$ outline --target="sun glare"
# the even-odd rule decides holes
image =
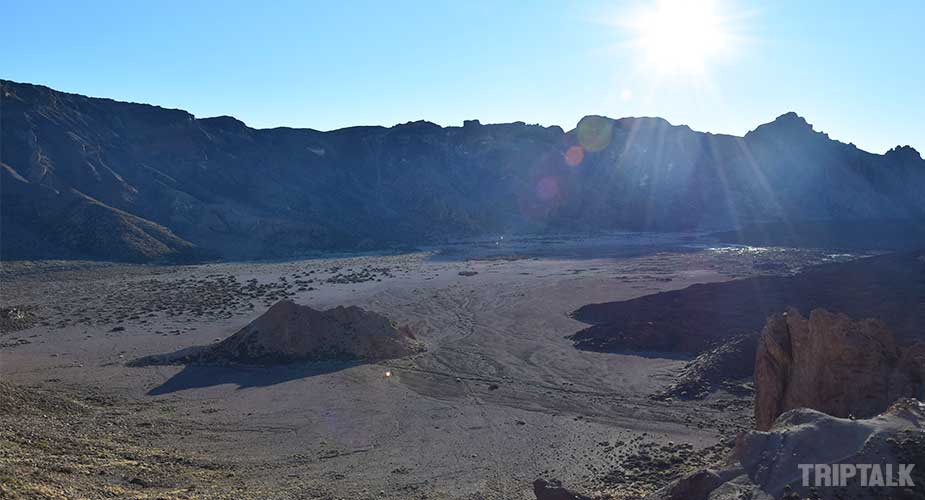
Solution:
[[[654,5],[640,12],[634,26],[637,31],[635,43],[642,51],[647,64],[662,72],[696,72],[703,71],[705,65],[728,47],[728,36],[724,31],[723,20],[714,1],[706,0],[659,0]]]

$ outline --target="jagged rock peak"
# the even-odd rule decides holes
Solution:
[[[809,123],[801,116],[794,112],[790,111],[779,116],[771,122],[760,125],[752,131],[746,134],[746,137],[768,133],[775,135],[780,135],[784,134],[789,135],[793,134],[814,133],[813,126]]]
[[[885,154],[885,156],[891,159],[895,159],[903,162],[922,161],[923,159],[919,152],[914,148],[908,145],[903,146],[897,145],[897,146],[889,150]]]
[[[432,122],[424,120],[417,120],[395,125],[391,128],[394,130],[415,131],[442,130],[441,126]]]
[[[804,118],[793,111],[789,111],[777,117],[774,121],[774,123],[791,124],[799,125],[812,128],[812,126]]]

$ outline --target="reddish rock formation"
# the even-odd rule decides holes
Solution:
[[[818,309],[812,311],[807,321],[794,308],[785,313],[769,317],[759,341],[755,369],[755,407],[756,427],[760,430],[768,430],[779,415],[788,410],[802,407],[815,409],[837,417],[870,417],[886,409],[896,398],[904,396],[921,397],[922,372],[925,349],[916,348],[901,352],[889,330],[879,321],[870,319],[852,320],[847,316]]]

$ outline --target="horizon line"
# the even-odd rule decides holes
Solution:
[[[831,138],[826,132],[817,129],[802,115],[792,110],[784,112],[770,121],[759,123],[742,135],[729,133],[695,129],[684,123],[675,124],[661,116],[626,116],[615,118],[600,114],[588,114],[579,119],[573,127],[568,130],[559,124],[528,123],[521,120],[502,122],[483,123],[477,118],[464,119],[461,125],[446,125],[425,119],[410,120],[389,125],[377,124],[359,124],[324,130],[316,128],[284,125],[266,127],[255,127],[235,116],[226,114],[200,117],[185,109],[146,102],[123,100],[110,97],[90,95],[58,89],[41,83],[21,82],[0,77],[0,82],[37,87],[64,94],[125,104],[148,106],[169,111],[177,111],[186,113],[196,120],[205,120],[225,118],[236,120],[250,130],[259,131],[269,131],[281,129],[299,130],[328,133],[360,128],[372,128],[391,129],[417,123],[427,123],[443,128],[464,128],[467,122],[475,122],[480,126],[496,126],[521,124],[525,126],[537,126],[545,129],[558,128],[567,134],[575,131],[582,120],[589,117],[600,117],[614,121],[627,120],[661,120],[673,127],[684,128],[696,133],[737,138],[741,139],[765,125],[771,124],[786,116],[793,115],[806,123],[813,132],[825,135],[828,139],[857,149],[866,153],[882,156],[893,150],[908,148],[922,155],[915,147],[909,144],[897,144],[882,153],[865,150],[853,143]]]

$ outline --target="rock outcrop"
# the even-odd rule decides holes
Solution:
[[[871,319],[853,320],[844,315],[831,313],[822,309],[814,309],[807,320],[796,310],[790,309],[784,313],[771,316],[761,334],[755,364],[755,409],[756,427],[760,430],[768,430],[779,415],[793,408],[811,408],[838,417],[870,417],[886,409],[898,396],[921,396],[921,355],[918,349],[902,355],[892,334],[882,322]]]
[[[9,307],[0,307],[0,334],[12,332],[29,328],[33,326],[37,321],[37,317],[33,309],[29,307],[15,306]]]
[[[230,337],[214,345],[189,349],[166,355],[151,356],[134,361],[132,365],[202,363],[207,364],[251,364],[264,365],[300,361],[356,360],[371,361],[404,357],[423,350],[423,346],[406,327],[398,327],[384,316],[355,306],[339,307],[323,311],[284,300],[275,304],[265,313]]]
[[[899,360],[891,378],[890,389],[890,399],[894,400],[904,397],[914,397],[925,401],[925,342],[917,342],[911,345],[900,347]]]
[[[723,477],[716,471],[705,469],[690,474],[673,482],[668,486],[657,493],[660,500],[707,500],[711,492],[721,485],[724,481]]]
[[[769,317],[759,339],[755,358],[756,429],[737,436],[734,452],[720,470],[701,470],[674,481],[647,497],[647,500],[762,500],[811,498],[872,500],[881,498],[924,499],[920,485],[925,484],[925,472],[907,466],[925,464],[925,404],[920,400],[925,394],[925,344],[898,344],[885,324],[873,319],[857,320],[816,308],[806,320],[795,308]],[[818,464],[848,471],[843,485],[821,470],[818,478],[804,464]],[[861,485],[858,464],[867,464],[868,484]],[[818,484],[825,488],[813,489]]]
[[[747,393],[751,391],[742,382],[753,375],[759,333],[753,332],[732,337],[727,341],[702,353],[687,363],[680,373],[676,382],[666,389],[654,395],[655,399],[677,398],[684,399],[699,399],[718,389],[724,389],[737,393]]]
[[[649,496],[647,500],[690,500],[694,498],[709,500],[738,500],[744,498],[755,500],[774,500],[791,491],[801,499],[811,495],[810,487],[804,486],[802,464],[874,464],[883,472],[892,471],[892,480],[898,483],[899,464],[925,464],[925,404],[918,400],[904,399],[893,404],[884,413],[873,418],[857,420],[833,417],[811,409],[801,408],[785,412],[769,431],[750,431],[738,437],[734,454],[735,465],[715,473],[701,471],[676,481]],[[861,500],[885,498],[906,499],[922,498],[920,487],[925,483],[924,472],[913,468],[911,478],[916,487],[875,485],[859,486],[860,473],[847,481],[845,486],[820,488],[821,499],[847,498]],[[810,484],[816,484],[813,476]]]

